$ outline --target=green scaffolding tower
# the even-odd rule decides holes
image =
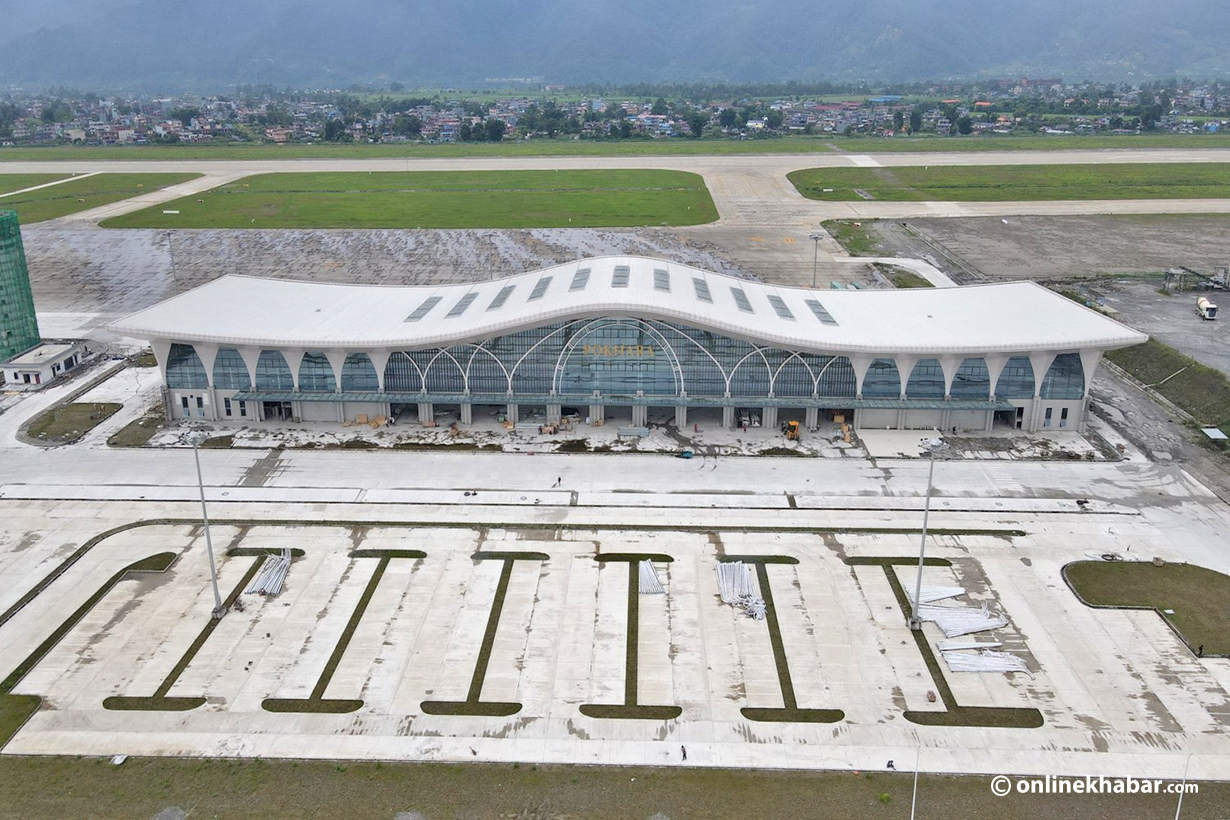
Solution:
[[[6,360],[39,344],[40,336],[17,214],[10,210],[0,210],[0,361]]]

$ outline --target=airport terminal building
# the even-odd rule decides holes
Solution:
[[[585,418],[643,428],[651,418],[683,426],[701,419],[734,427],[751,413],[767,427],[791,417],[813,429],[832,412],[842,412],[859,428],[990,430],[996,423],[1026,430],[1083,428],[1090,383],[1103,351],[1142,343],[1146,336],[1030,281],[943,289],[828,291],[773,286],[649,258],[604,256],[487,282],[421,287],[364,286],[225,276],[112,324],[115,333],[150,341],[164,377],[168,418],[269,422],[346,422],[361,416],[427,422],[444,417],[469,425],[476,410],[496,407],[514,421],[527,416],[550,419],[572,411]]]

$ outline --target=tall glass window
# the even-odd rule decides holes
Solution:
[[[334,392],[336,388],[336,382],[332,367],[324,353],[318,351],[304,353],[299,369],[299,392]]]
[[[956,372],[950,392],[951,396],[955,398],[968,398],[987,399],[990,393],[989,371],[984,358],[967,358],[961,364]]]
[[[1084,375],[1079,353],[1065,353],[1056,357],[1043,381],[1040,396],[1045,399],[1081,399],[1084,394]]]
[[[169,388],[182,389],[206,389],[210,384],[202,361],[192,346],[183,344],[172,344],[168,355],[166,383]]]
[[[943,370],[937,358],[919,360],[914,367],[907,384],[906,394],[908,398],[943,398],[945,393],[945,380]]]
[[[214,362],[213,371],[213,381],[215,388],[226,389],[244,390],[251,388],[251,380],[245,363],[238,351],[233,348],[220,348]]]
[[[471,347],[468,354],[469,358],[467,381],[470,392],[482,394],[506,394],[509,386],[501,361],[497,358],[501,348],[500,339],[475,347]],[[493,346],[497,349],[491,352],[488,348]]]
[[[259,356],[256,371],[256,389],[261,390],[289,391],[294,389],[293,375],[282,353],[274,350],[263,350]]]
[[[999,377],[995,392],[995,396],[1006,399],[1032,399],[1034,394],[1035,381],[1031,363],[1027,356],[1017,356],[1009,359]]]
[[[406,353],[398,351],[391,354],[385,368],[384,384],[386,392],[419,392],[422,388],[422,383],[418,368],[414,364]]]
[[[901,386],[900,377],[895,362],[891,359],[881,358],[873,360],[865,376],[862,393],[864,397],[878,397],[899,398],[901,393]]]
[[[341,377],[341,390],[349,392],[374,392],[380,389],[375,368],[369,357],[366,353],[349,353],[344,362]]]

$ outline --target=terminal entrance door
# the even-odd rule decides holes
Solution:
[[[287,421],[293,419],[293,410],[291,402],[277,402],[265,401],[262,403],[263,417],[266,420]]]

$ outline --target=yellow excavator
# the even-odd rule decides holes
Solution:
[[[781,426],[781,432],[785,435],[788,440],[799,440],[801,436],[800,422],[795,420],[785,421]]]

